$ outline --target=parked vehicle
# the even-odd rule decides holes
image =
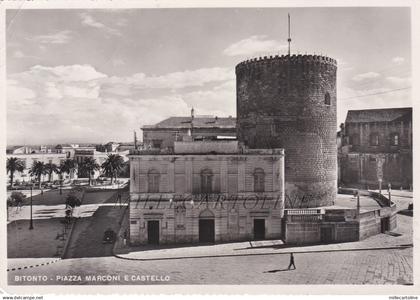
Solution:
[[[104,233],[103,239],[103,243],[114,243],[116,238],[116,233],[110,228],[108,228]]]

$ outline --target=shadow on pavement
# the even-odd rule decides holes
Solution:
[[[283,269],[273,270],[265,271],[262,273],[274,273],[288,271],[292,271],[296,269],[289,269],[285,268],[287,269]]]
[[[411,210],[406,209],[398,211],[398,215],[399,214],[407,216],[413,217],[413,211]]]

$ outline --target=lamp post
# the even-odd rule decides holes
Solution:
[[[356,192],[357,202],[357,216],[359,219],[360,211],[360,196],[358,188]]]
[[[32,204],[33,199],[32,194],[32,190],[33,186],[31,184],[30,189],[30,223],[29,228],[30,230],[34,229],[33,224],[33,219],[32,206],[33,202]]]
[[[391,206],[391,183],[388,183],[388,192],[389,202],[389,206]]]
[[[382,183],[382,179],[380,177],[379,182],[379,194],[381,194]]]

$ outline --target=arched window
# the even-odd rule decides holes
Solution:
[[[391,140],[391,145],[394,146],[398,146],[400,141],[399,140],[399,135],[396,133],[392,133],[391,135],[390,142]]]
[[[260,168],[256,168],[254,172],[254,191],[257,192],[264,192],[265,190],[265,174],[264,170]]]
[[[373,146],[378,146],[379,144],[379,135],[376,133],[372,133],[370,136],[370,145]]]
[[[327,92],[326,91],[324,98],[324,104],[327,105],[331,105],[331,98],[329,93]]]
[[[158,193],[159,191],[160,178],[160,174],[157,170],[153,169],[151,169],[148,173],[148,192],[151,193]]]
[[[206,193],[204,194],[212,193],[213,189],[213,185],[212,182],[213,178],[213,174],[211,170],[209,169],[205,169],[203,170],[202,170],[200,175],[201,177],[201,193]]]

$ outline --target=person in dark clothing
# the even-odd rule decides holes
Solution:
[[[291,253],[290,256],[290,264],[289,262],[288,270],[292,269],[291,268],[292,265],[295,270],[296,268],[296,266],[295,265],[293,253]]]

